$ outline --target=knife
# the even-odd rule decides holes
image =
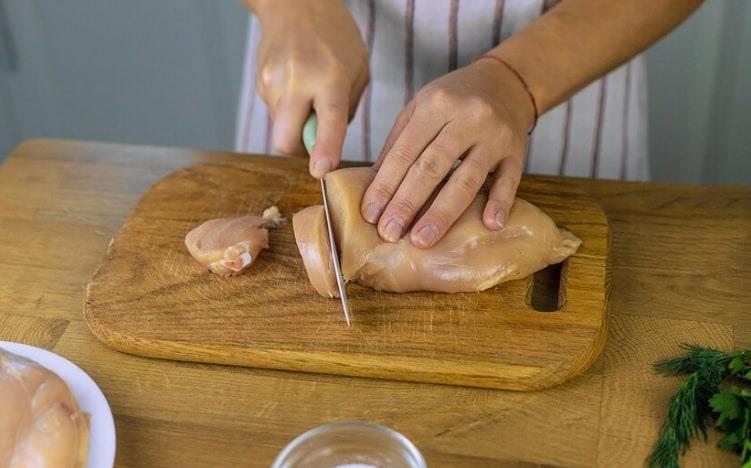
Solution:
[[[332,261],[334,268],[340,298],[344,313],[344,316],[348,327],[351,326],[349,302],[347,296],[345,282],[341,270],[338,252],[336,245],[333,227],[328,204],[328,200],[325,177],[319,178],[323,202],[327,228],[332,257]],[[317,128],[317,119],[315,113],[311,113],[304,124],[303,131],[303,142],[305,147],[310,155],[315,143]]]

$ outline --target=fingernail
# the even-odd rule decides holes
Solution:
[[[426,224],[418,230],[415,240],[418,245],[419,246],[424,248],[432,246],[438,234],[437,228],[432,224]]]
[[[497,210],[494,218],[498,228],[503,228],[505,224],[505,213],[501,210]]]
[[[382,205],[376,202],[371,202],[365,207],[364,217],[367,222],[371,224],[375,224],[379,217],[382,210]]]
[[[396,219],[389,220],[384,229],[384,237],[387,241],[392,242],[397,242],[401,238],[403,229],[403,225]]]
[[[314,164],[311,173],[313,177],[317,178],[321,178],[327,174],[331,168],[331,162],[326,159],[318,159]]]

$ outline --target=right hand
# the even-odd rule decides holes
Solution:
[[[316,143],[310,156],[309,168],[313,177],[321,177],[339,165],[348,121],[353,117],[360,98],[369,80],[368,53],[358,27],[347,9],[337,0],[247,0],[261,21],[262,36],[258,51],[257,89],[269,109],[273,122],[272,140],[274,149],[282,154],[295,155],[306,155],[301,139],[303,125],[311,110],[315,110],[318,120]]]

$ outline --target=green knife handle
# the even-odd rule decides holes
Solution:
[[[302,137],[303,143],[309,155],[311,154],[316,141],[317,125],[317,118],[315,112],[312,112],[306,120],[303,127]]]

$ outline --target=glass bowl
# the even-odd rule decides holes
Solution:
[[[425,460],[415,446],[403,435],[385,426],[359,421],[343,421],[323,425],[312,429],[298,436],[282,450],[273,463],[271,468],[426,468]]]

